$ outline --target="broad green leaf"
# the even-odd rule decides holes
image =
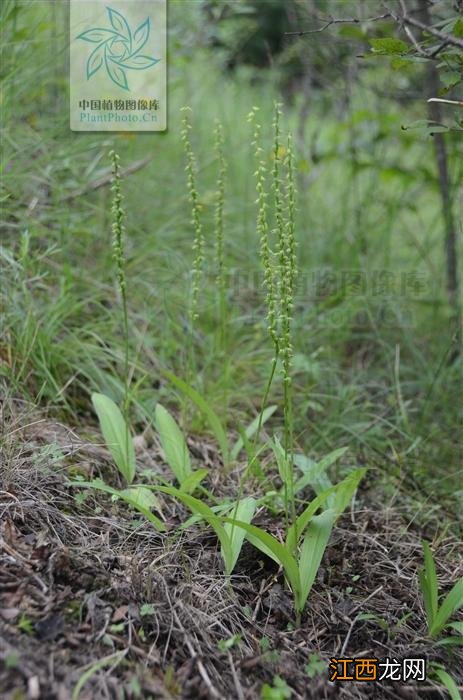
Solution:
[[[73,486],[80,488],[87,488],[97,490],[111,494],[127,502],[136,510],[143,514],[154,527],[161,532],[165,532],[166,528],[163,522],[158,518],[146,507],[140,501],[139,495],[134,497],[128,493],[129,489],[123,490],[118,490],[108,486],[101,479],[96,479],[90,482],[79,481],[70,484]]]
[[[435,565],[430,547],[428,542],[423,541],[422,545],[425,565],[423,570],[419,573],[419,579],[428,622],[428,627],[431,635],[431,629],[435,621],[438,605],[438,583]]]
[[[395,56],[390,59],[390,65],[393,70],[398,71],[402,71],[409,68],[413,63],[413,56],[407,57],[399,56]]]
[[[460,634],[463,635],[463,621],[453,621],[455,622],[448,623],[445,628],[450,628],[456,631]]]
[[[439,73],[440,83],[442,84],[444,89],[443,92],[447,92],[458,84],[463,81],[463,76],[461,72],[453,71],[442,71]]]
[[[173,487],[158,487],[160,491],[176,498],[186,505],[192,512],[199,515],[211,526],[218,538],[222,548],[222,555],[225,565],[226,573],[230,575],[232,568],[233,556],[230,539],[222,524],[220,519],[214,513],[211,508],[198,499]]]
[[[377,54],[384,55],[398,55],[407,53],[409,49],[409,45],[402,40],[390,37],[383,38],[374,38],[369,41],[372,47],[372,51]]]
[[[192,494],[199,485],[203,479],[207,476],[209,470],[203,468],[193,472],[187,476],[181,484],[180,489],[183,492]]]
[[[431,136],[436,133],[445,133],[449,131],[449,127],[443,124],[438,124],[430,120],[423,119],[419,119],[412,122],[401,128],[405,131],[410,130],[416,130],[420,133],[426,134],[427,136]]]
[[[443,639],[441,639],[436,642],[435,642],[434,646],[438,647],[439,646],[463,646],[463,636],[459,636],[453,635],[455,636],[450,636]]]
[[[271,559],[279,566],[281,566],[281,562],[274,552],[265,545],[261,540],[257,538],[251,533],[247,533],[246,537],[249,542],[260,551]]]
[[[227,522],[226,521],[224,528],[229,537],[232,551],[231,571],[234,569],[241,550],[246,533],[243,529]],[[235,519],[249,524],[252,520],[256,509],[257,501],[251,497],[246,497],[238,502],[237,507],[234,506],[232,511],[234,520]]]
[[[132,486],[119,492],[121,498],[128,497],[139,506],[146,509],[154,508],[159,512],[161,512],[161,505],[158,499],[151,489],[144,486]]]
[[[202,521],[203,517],[199,513],[195,513],[185,520],[179,527],[180,531],[186,529],[197,523]],[[223,503],[219,505],[209,506],[212,512],[217,515],[223,515],[227,514],[230,510],[230,503]]]
[[[456,37],[461,38],[463,38],[463,19],[459,18],[455,23],[453,27],[453,33]]]
[[[326,502],[330,509],[334,510],[337,518],[341,514],[350,501],[358,485],[366,470],[364,469],[359,469],[348,475],[345,479],[335,486],[333,486],[318,494],[298,517],[295,524],[291,525],[288,529],[286,542],[290,551],[294,551],[299,540],[306,528],[318,509]]]
[[[437,668],[433,670],[433,675],[437,677],[444,687],[448,690],[451,700],[462,700],[462,697],[456,684],[454,680],[444,669]]]
[[[297,610],[300,591],[300,580],[298,567],[296,561],[285,546],[280,543],[276,538],[256,526],[226,517],[225,521],[245,530],[247,534],[247,539],[255,546],[266,554],[271,551],[271,558],[283,567],[286,577],[295,597]]]
[[[330,495],[334,493],[337,487],[336,486],[332,486],[312,500],[304,510],[298,517],[295,524],[291,525],[288,529],[286,541],[287,546],[290,551],[295,551],[297,545],[299,540],[304,533],[309,523],[319,508],[326,502]]]
[[[335,450],[324,457],[318,462],[314,462],[303,455],[297,455],[295,458],[295,463],[303,472],[303,476],[295,482],[295,493],[297,493],[308,485],[312,486],[317,492],[329,488],[332,484],[326,476],[322,479],[324,474],[329,467],[333,464],[347,451],[348,447],[344,447]]]
[[[423,568],[418,573],[418,578],[423,601],[426,614],[428,631],[430,633],[432,622],[433,624],[432,609],[432,597],[429,585]]]
[[[361,480],[367,471],[364,467],[353,471],[344,479],[340,483],[336,485],[335,494],[332,505],[328,504],[334,509],[337,518],[342,514],[349,504]]]
[[[431,636],[439,634],[445,626],[450,617],[461,607],[463,606],[463,576],[453,587],[447,595],[439,608],[431,626],[430,632]]]
[[[250,439],[256,432],[259,426],[260,414],[252,421],[245,431],[246,438]],[[231,460],[236,460],[240,452],[244,448],[244,443],[241,436],[236,442],[233,447],[230,453]],[[262,413],[261,425],[263,425],[273,414],[277,408],[276,404],[268,407]]]
[[[172,415],[158,402],[155,411],[155,425],[158,432],[166,461],[172,470],[180,485],[182,485],[186,478],[191,475],[192,471],[189,452],[183,435]]]
[[[328,510],[320,515],[314,516],[308,527],[307,531],[304,537],[299,559],[299,571],[301,584],[300,611],[302,611],[311,589],[319,568],[320,564],[331,534],[336,517],[335,511]]]
[[[207,420],[211,429],[215,435],[221,451],[224,466],[228,466],[230,457],[229,452],[228,440],[224,429],[217,415],[201,395],[194,389],[181,379],[169,371],[165,371],[164,373],[171,383],[183,392],[198,408],[203,414]]]
[[[135,453],[132,439],[129,429],[119,408],[110,398],[102,394],[97,393],[93,393],[91,399],[99,420],[100,427],[107,447],[111,454],[119,470],[129,484],[132,482],[135,474],[136,463],[135,462]]]
[[[280,478],[288,491],[291,486],[292,474],[291,470],[292,466],[278,438],[275,436],[271,444],[276,459]]]

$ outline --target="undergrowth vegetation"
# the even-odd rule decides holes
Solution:
[[[385,654],[427,654],[429,680],[460,698],[463,589],[458,543],[461,538],[463,373],[446,286],[439,177],[430,134],[415,126],[422,116],[420,62],[399,72],[378,61],[344,52],[345,71],[321,61],[306,92],[287,83],[287,72],[302,59],[295,49],[264,70],[226,62],[228,2],[223,1],[225,39],[213,44],[218,4],[171,1],[168,132],[160,134],[73,133],[68,130],[65,3],[5,2],[0,11],[4,51],[2,117],[0,405],[4,427],[0,438],[5,571],[13,566],[13,579],[41,584],[34,600],[44,600],[56,579],[59,590],[54,605],[72,626],[95,624],[101,590],[111,590],[111,617],[91,633],[97,661],[77,664],[72,698],[124,667],[124,697],[252,697],[271,698],[302,697],[309,678],[312,698],[326,697],[328,658],[374,647]],[[0,626],[13,619],[14,635],[41,642],[40,613],[28,614],[9,580],[0,610]],[[105,588],[85,581],[74,586],[61,546],[72,551],[74,535],[80,546],[71,570],[79,572],[88,530],[94,567],[106,568]],[[461,134],[445,132],[454,213],[461,233]],[[121,591],[112,588],[112,549],[120,556]],[[365,28],[341,26],[343,51]],[[143,675],[153,662],[160,679],[154,691]],[[16,570],[34,541],[26,574]],[[132,672],[132,653],[145,671]],[[368,691],[354,689],[348,697],[363,698]],[[234,20],[251,24],[250,12]],[[105,686],[98,697],[112,697]]]
[[[202,486],[202,500],[193,496],[207,476],[207,469],[193,470],[185,438],[172,415],[158,402],[154,419],[165,457],[178,483],[179,489],[161,482],[155,485],[134,485],[136,458],[128,421],[130,396],[129,355],[124,213],[122,202],[119,156],[112,151],[113,173],[113,241],[115,269],[120,298],[125,353],[123,411],[105,394],[93,393],[92,400],[106,444],[128,487],[123,490],[114,489],[99,480],[92,482],[77,481],[77,485],[104,491],[122,499],[146,516],[158,530],[165,531],[165,526],[149,509],[157,509],[156,492],[176,497],[197,516],[208,523],[219,539],[226,573],[231,574],[237,562],[244,538],[281,566],[294,597],[294,605],[298,624],[336,520],[345,511],[366,469],[357,469],[334,487],[329,482],[325,470],[331,465],[333,454],[320,461],[295,491],[295,457],[291,369],[293,358],[291,330],[296,272],[295,214],[295,192],[291,138],[288,134],[286,150],[281,142],[280,128],[281,106],[276,103],[274,118],[274,142],[270,192],[260,143],[261,131],[256,108],[249,114],[254,126],[254,144],[256,152],[257,200],[257,222],[266,296],[268,330],[275,351],[259,414],[233,451],[236,459],[245,445],[248,461],[240,476],[236,502],[222,502]],[[185,145],[187,180],[192,213],[191,221],[194,232],[189,334],[193,335],[199,316],[200,291],[202,286],[205,240],[198,202],[195,159],[190,140],[191,122],[184,117],[182,137]],[[223,247],[224,165],[221,150],[221,125],[216,126],[219,165],[215,227],[219,314],[225,313],[224,300],[228,291],[223,276],[224,260]],[[177,388],[203,412],[219,442],[225,474],[230,468],[231,455],[224,426],[205,398],[180,378],[167,374]],[[261,444],[259,440],[274,376],[280,363],[283,383],[283,445],[277,435]],[[278,506],[285,519],[284,542],[252,523],[256,508],[269,500]],[[264,493],[260,498],[242,497],[243,487],[251,478]],[[261,465],[263,457],[270,451],[277,469],[266,474]],[[309,485],[318,493],[308,505],[299,495]],[[218,318],[218,326],[223,340],[228,319]],[[207,496],[215,500],[212,508],[204,501]],[[193,354],[190,368],[192,380],[195,362]],[[328,488],[317,489],[317,484],[329,483]]]

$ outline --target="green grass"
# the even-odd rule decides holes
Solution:
[[[179,28],[198,21],[193,12],[183,19],[180,4],[172,3],[169,132],[154,135],[72,134],[67,126],[65,8],[59,7],[53,21],[50,4],[6,3],[3,10],[2,32],[9,58],[4,68],[3,134],[2,289],[3,332],[0,344],[1,370],[10,394],[22,396],[69,422],[83,425],[95,420],[90,408],[90,393],[100,391],[121,404],[124,394],[124,341],[120,330],[118,294],[112,267],[109,187],[93,191],[90,184],[109,170],[108,152],[115,148],[124,166],[152,153],[152,162],[123,181],[127,214],[126,269],[129,311],[131,424],[139,429],[153,420],[156,401],[175,406],[171,387],[163,378],[166,369],[182,377],[188,360],[184,339],[190,325],[188,302],[192,265],[190,211],[185,186],[180,107],[190,104],[196,124],[191,137],[198,164],[197,184],[205,237],[205,284],[198,301],[198,319],[192,341],[195,359],[195,385],[229,429],[257,415],[273,354],[266,335],[263,287],[252,278],[260,274],[250,127],[245,117],[256,104],[264,130],[264,157],[271,170],[273,104],[276,96],[272,74],[251,86],[244,71],[232,79],[223,74],[206,53],[179,39]],[[454,509],[458,503],[462,453],[457,440],[461,425],[463,386],[461,360],[449,368],[444,361],[450,342],[443,278],[442,227],[432,159],[432,142],[399,127],[416,119],[417,106],[403,107],[385,99],[379,109],[367,80],[356,90],[348,114],[313,106],[302,149],[296,141],[295,169],[299,195],[296,219],[299,270],[294,312],[294,440],[301,452],[316,458],[346,444],[356,461],[375,469],[392,491],[398,484],[426,499],[431,494]],[[227,374],[216,351],[219,333],[214,254],[215,193],[218,164],[211,137],[215,117],[223,124],[224,155],[227,161],[224,237],[231,291],[228,301]],[[342,270],[387,271],[393,275],[389,291],[380,293],[370,283],[358,293],[338,287]],[[298,132],[298,100],[285,106],[282,127]],[[206,422],[198,411],[190,416],[189,432],[210,433]],[[403,288],[404,274],[420,273],[424,289]],[[278,375],[268,400],[282,406],[283,384]],[[455,186],[462,178],[456,149],[450,165]],[[378,66],[373,79],[381,86],[390,78]],[[31,41],[37,61],[31,62],[27,41]],[[356,144],[357,162],[351,160],[352,140]],[[319,283],[315,301],[312,286],[314,275]],[[396,361],[396,345],[400,345],[400,365]],[[90,186],[84,195],[73,194]]]

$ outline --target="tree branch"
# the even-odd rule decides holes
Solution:
[[[388,12],[381,15],[365,19],[355,18],[338,18],[330,17],[322,27],[314,30],[304,30],[288,32],[284,32],[286,36],[300,36],[318,33],[325,31],[330,26],[336,24],[354,23],[355,24],[377,21],[388,18],[393,16],[390,12]]]
[[[356,24],[379,21],[390,18],[402,25],[404,30],[412,44],[419,54],[430,59],[435,57],[445,46],[451,45],[463,49],[463,40],[451,34],[447,34],[431,26],[427,25],[411,16],[407,12],[403,2],[401,2],[402,11],[403,15],[399,15],[393,11],[388,9],[384,14],[364,19],[356,18],[341,18],[329,17],[323,26],[317,29],[285,32],[285,36],[302,36],[319,33],[324,31],[332,25],[341,24]],[[412,26],[430,34],[441,40],[442,44],[431,54],[418,45],[418,43],[410,30],[405,25]]]
[[[409,15],[406,10],[404,3],[401,1],[402,15],[398,15],[390,9],[389,14],[399,24],[412,26],[440,39],[443,44],[433,55],[427,54],[427,57],[430,58],[437,54],[445,45],[452,45],[457,47],[463,49],[463,40],[451,34],[447,34]],[[415,41],[412,42],[416,49]],[[405,26],[404,27],[404,31],[406,31]],[[420,52],[422,54],[422,48]]]

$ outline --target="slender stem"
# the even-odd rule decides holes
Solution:
[[[183,113],[181,136],[185,151],[188,196],[191,209],[191,222],[194,232],[193,247],[192,282],[190,293],[189,317],[191,334],[191,339],[188,357],[188,383],[192,382],[195,365],[195,330],[199,316],[198,310],[199,300],[199,295],[203,273],[204,261],[204,250],[205,242],[200,213],[201,207],[199,201],[199,194],[197,188],[197,164],[191,141],[190,134],[192,128],[191,119],[191,110],[188,106],[181,109]]]
[[[257,429],[254,438],[253,446],[253,450],[254,454],[255,454],[263,422],[263,414],[268,401],[268,399],[275,374],[278,361],[279,355],[278,351],[276,350],[272,363],[270,374],[267,383],[261,404]],[[254,455],[248,467],[250,470],[254,464],[255,459]]]
[[[217,282],[219,289],[220,342],[222,352],[224,352],[226,347],[227,315],[226,288],[226,275],[224,251],[224,224],[223,217],[225,198],[225,183],[226,165],[223,150],[223,130],[220,122],[216,122],[216,126],[214,134],[215,140],[214,144],[219,167],[217,182],[216,203],[214,220],[215,226],[215,239],[217,271]]]
[[[225,160],[223,146],[224,141],[222,124],[217,120],[215,125],[214,136],[214,145],[218,166],[216,185],[216,200],[214,218],[215,240],[216,274],[216,281],[218,289],[218,303],[219,325],[220,330],[218,340],[219,352],[224,384],[224,412],[226,415],[228,407],[230,372],[231,367],[229,353],[227,352],[228,326],[227,281],[225,255],[224,227],[225,181],[227,169],[227,164]]]
[[[113,254],[116,265],[117,280],[121,297],[124,349],[124,384],[123,413],[125,424],[126,437],[125,441],[126,463],[128,463],[129,455],[129,392],[130,388],[129,365],[129,336],[128,309],[126,287],[125,259],[124,242],[125,228],[124,223],[125,213],[122,205],[123,201],[121,186],[120,160],[117,153],[111,151],[110,155],[113,166],[113,181],[112,185],[113,199],[112,209],[113,221],[112,225],[113,239]]]
[[[255,459],[254,454],[255,456],[259,436],[262,425],[263,415],[268,399],[271,387],[276,370],[278,359],[278,355],[275,355],[272,364],[271,370],[266,387],[261,405],[258,424],[254,439],[253,450],[253,456],[246,470],[242,479],[240,479],[239,486],[238,496],[233,514],[233,520],[235,520],[238,507],[242,495],[245,477],[252,469]],[[234,525],[232,525],[231,537],[233,537]]]

